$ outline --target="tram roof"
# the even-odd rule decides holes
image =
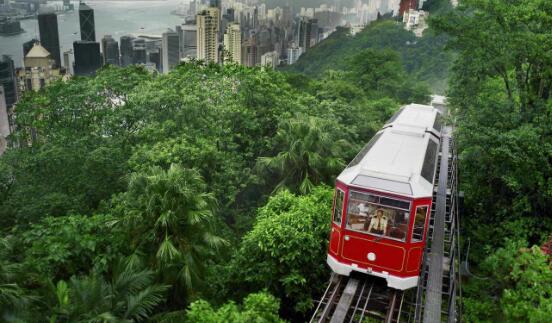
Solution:
[[[372,139],[358,154],[337,179],[345,184],[358,187],[378,190],[415,198],[432,196],[434,176],[439,148],[440,124],[438,132],[433,126],[439,115],[435,108],[416,104],[403,107]]]
[[[430,105],[410,104],[402,107],[384,126],[384,128],[391,127],[395,127],[399,126],[403,128],[407,131],[416,131],[420,129],[430,131],[440,138],[441,126],[442,128],[439,110]]]

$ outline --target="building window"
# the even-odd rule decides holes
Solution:
[[[420,206],[416,208],[416,213],[413,228],[412,238],[412,242],[419,242],[423,240],[425,224],[428,211],[428,206]]]
[[[337,189],[335,194],[334,197],[334,203],[333,218],[333,222],[339,226],[340,226],[342,221],[343,203],[344,197],[344,193],[341,189]]]
[[[351,191],[349,197],[347,216],[347,229],[398,240],[405,241],[407,232],[410,206],[410,202],[407,201],[383,197],[365,193]]]

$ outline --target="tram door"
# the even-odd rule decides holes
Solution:
[[[332,217],[332,224],[330,242],[330,252],[335,255],[338,255],[338,252],[341,241],[342,236],[342,232],[343,212],[345,193],[341,188],[337,188],[334,195],[334,199]]]
[[[407,272],[413,273],[419,270],[422,259],[423,254],[423,250],[425,246],[425,237],[427,229],[427,224],[429,216],[428,212],[430,208],[429,205],[417,205],[414,209],[414,216],[411,240],[411,247],[409,251],[409,254],[407,266]]]

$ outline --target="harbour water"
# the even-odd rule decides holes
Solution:
[[[159,35],[169,28],[174,29],[175,26],[184,22],[184,18],[171,14],[174,10],[188,0],[144,1],[85,1],[94,10],[96,33],[96,41],[100,41],[104,35],[112,35],[117,42],[121,36],[129,34],[136,35]],[[36,19],[21,20],[21,26],[26,32],[17,35],[9,36],[0,36],[0,55],[10,55],[17,66],[22,66],[23,56],[22,44],[34,38],[39,39],[38,23]],[[58,27],[60,39],[61,53],[72,48],[73,41],[80,40],[78,9],[78,1],[72,1],[75,7],[75,11],[58,14]],[[53,5],[61,5],[61,2],[47,2]]]

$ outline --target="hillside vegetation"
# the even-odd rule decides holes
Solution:
[[[153,75],[138,67],[119,68],[107,67],[91,78],[76,78],[49,86],[42,91],[26,93],[17,106],[18,129],[9,139],[18,146],[8,150],[0,160],[0,220],[2,231],[0,254],[0,321],[67,322],[125,320],[134,321],[170,321],[175,318],[196,322],[198,317],[215,322],[221,317],[237,322],[248,317],[258,317],[260,321],[274,322],[280,315],[287,320],[305,320],[329,272],[325,265],[325,250],[334,178],[370,137],[404,102],[426,102],[430,91],[409,81],[394,52],[369,50],[358,53],[357,60],[367,67],[336,72],[317,80],[303,79],[278,72],[228,65],[183,64],[167,75]],[[382,63],[389,67],[384,80],[369,71],[371,65]]]
[[[407,66],[441,66],[450,55],[438,51],[421,61],[404,58],[408,51],[388,39],[399,32],[406,41],[412,37],[393,22],[382,21],[366,29],[359,37],[383,35],[378,46],[358,47],[333,67],[321,60],[301,61],[306,73],[279,72],[231,65],[207,65],[197,62],[183,64],[167,75],[154,75],[139,67],[105,67],[94,77],[55,83],[38,92],[27,92],[16,107],[18,128],[9,139],[13,146],[0,159],[0,322],[257,322],[306,321],[330,273],[325,261],[334,178],[402,103],[428,103],[430,91],[420,80],[423,69]],[[552,233],[551,195],[552,47],[552,3],[547,0],[488,1],[466,0],[464,7],[432,21],[432,29],[442,34],[430,36],[454,50],[456,59],[450,71],[449,104],[457,124],[455,135],[460,151],[460,182],[465,195],[465,211],[461,220],[463,261],[469,244],[469,266],[464,263],[463,320],[469,322],[552,322],[552,274],[549,257],[538,248]]]
[[[405,30],[402,23],[392,20],[381,20],[370,24],[360,32],[352,36],[348,28],[340,27],[326,39],[315,46],[302,55],[296,63],[283,69],[286,71],[302,73],[312,77],[318,77],[331,70],[342,70],[351,65],[351,61],[358,52],[367,49],[384,49],[396,51],[405,70],[414,80],[426,83],[430,86],[433,92],[444,94],[449,70],[452,64],[453,54],[444,50],[447,38],[445,35],[436,35],[433,29],[426,30],[422,38],[418,38],[411,32]]]

